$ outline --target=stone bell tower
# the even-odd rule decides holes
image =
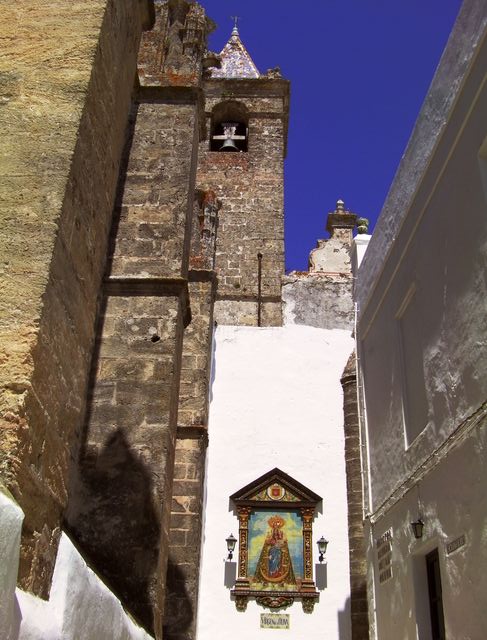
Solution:
[[[289,82],[282,78],[277,68],[261,75],[246,49],[235,26],[227,43],[220,54],[221,68],[211,68],[204,84],[206,103],[207,137],[200,145],[197,184],[203,190],[213,188],[221,204],[216,244],[216,271],[218,280],[215,308],[215,320],[220,324],[263,326],[281,325],[281,278],[284,272],[283,181],[283,163],[285,159],[289,109]]]

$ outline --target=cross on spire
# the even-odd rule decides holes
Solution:
[[[242,18],[239,16],[231,16],[231,19],[234,20],[234,24],[233,33],[239,34],[238,33],[238,21]]]

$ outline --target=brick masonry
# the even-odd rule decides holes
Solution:
[[[356,356],[352,353],[346,366],[341,379],[344,397],[345,458],[347,479],[348,517],[350,569],[352,640],[369,640],[369,628],[367,594],[367,573],[363,519],[363,489],[357,387]]]
[[[207,129],[207,139],[201,142],[197,181],[201,189],[212,188],[221,202],[216,252],[216,268],[218,283],[215,318],[218,323],[257,325],[258,269],[258,252],[262,253],[262,325],[281,325],[281,278],[284,273],[283,170],[287,132],[289,89],[288,80],[263,78],[240,80],[218,79],[205,81]],[[209,136],[211,132],[211,119],[214,108],[229,101],[238,104],[248,115],[248,152],[226,153],[209,150]]]

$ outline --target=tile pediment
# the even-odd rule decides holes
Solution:
[[[236,505],[261,505],[265,504],[269,506],[273,504],[288,505],[297,507],[308,506],[314,506],[322,500],[321,497],[284,472],[277,468],[275,468],[247,485],[233,494],[230,498]]]

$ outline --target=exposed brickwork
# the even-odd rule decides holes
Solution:
[[[3,259],[2,316],[0,323],[0,382],[1,388],[0,463],[2,478],[26,513],[19,574],[21,586],[44,597],[48,594],[62,512],[66,504],[68,489],[67,475],[72,446],[81,425],[95,331],[96,303],[107,254],[107,241],[136,65],[136,56],[143,25],[148,26],[150,3],[127,0],[89,0],[85,2],[32,2],[2,7],[1,29],[5,31],[3,58],[8,70],[2,89],[3,152],[0,251]]]
[[[347,481],[348,519],[350,569],[352,640],[369,640],[369,631],[367,592],[365,542],[362,514],[363,500],[363,487],[362,476],[357,391],[357,377],[355,359],[355,352],[350,357],[341,379],[344,394],[345,444],[345,454]]]
[[[253,80],[210,80],[205,83],[207,122],[207,131],[211,131],[211,116],[213,107],[230,100],[243,104],[249,115],[249,131],[248,152],[232,153],[209,151],[209,139],[201,143],[197,184],[203,188],[213,188],[222,204],[219,214],[216,259],[218,285],[215,318],[219,323],[257,325],[258,265],[257,253],[262,253],[262,325],[281,325],[281,278],[284,272],[283,201],[283,166],[287,129],[289,84],[286,80],[260,78]]]
[[[168,593],[166,604],[164,638],[168,640],[193,640],[195,636],[196,614],[198,599],[199,565],[201,550],[201,539],[203,508],[203,486],[207,441],[206,430],[194,431],[183,427],[177,441],[171,522],[168,575]]]
[[[213,270],[218,209],[219,205],[212,190],[200,193],[196,204],[193,228],[191,264],[199,269],[191,269],[189,287],[192,321],[184,333],[175,466],[167,583],[168,595],[165,614],[165,638],[169,640],[192,640],[195,636],[196,611],[198,600],[199,566],[203,510],[203,487],[207,438],[209,390],[211,366],[211,351],[213,324],[213,309],[216,287],[216,278]]]

